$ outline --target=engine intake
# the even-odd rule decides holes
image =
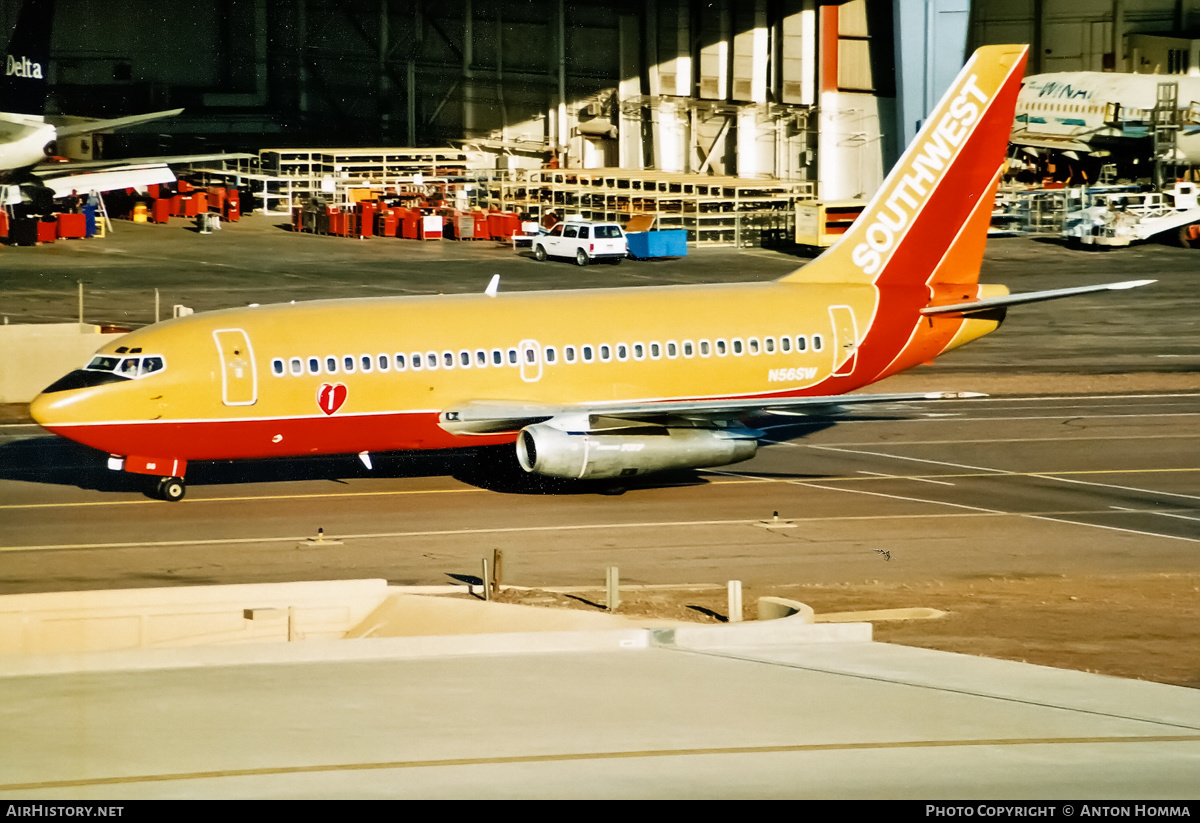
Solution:
[[[569,479],[597,479],[637,475],[657,471],[726,465],[749,459],[757,453],[757,441],[753,434],[745,430],[681,428],[640,428],[634,433],[607,434],[566,432],[546,424],[535,424],[522,429],[516,443],[518,460],[524,471],[544,476]]]

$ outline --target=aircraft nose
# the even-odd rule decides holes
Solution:
[[[44,392],[39,394],[31,401],[29,409],[30,415],[37,424],[51,431],[55,425],[64,422],[70,412],[70,407],[81,399],[75,392],[58,392],[48,393]]]

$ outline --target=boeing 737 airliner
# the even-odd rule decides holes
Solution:
[[[977,284],[991,210],[1024,65],[1025,46],[995,46],[976,51],[876,196],[838,246],[792,274],[772,283],[517,293],[337,300],[214,311],[156,324],[114,341],[85,366],[49,386],[32,404],[32,415],[45,429],[111,454],[110,467],[153,477],[158,497],[182,499],[188,461],[357,452],[369,466],[371,452],[513,443],[520,465],[530,473],[561,478],[616,478],[664,469],[719,466],[753,457],[761,434],[746,424],[755,414],[944,395],[846,395],[996,329],[1009,305],[1143,284],[1137,281],[1009,296],[1006,288]]]

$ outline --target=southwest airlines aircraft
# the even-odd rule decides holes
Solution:
[[[154,477],[153,493],[170,501],[183,498],[188,461],[357,452],[369,468],[370,452],[512,444],[525,471],[558,478],[613,478],[660,470],[725,465],[753,457],[761,434],[744,422],[761,412],[793,412],[867,402],[941,398],[948,395],[845,395],[997,329],[1008,305],[1149,283],[1136,281],[1008,296],[1006,288],[976,283],[1022,72],[1026,47],[996,46],[975,53],[872,202],[838,245],[805,267],[772,283],[497,294],[494,281],[484,294],[325,301],[223,310],[172,320],[137,331],[106,345],[88,365],[58,380],[33,401],[31,414],[47,430],[111,454],[109,467]]]

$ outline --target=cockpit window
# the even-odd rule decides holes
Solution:
[[[165,368],[165,361],[163,357],[155,355],[120,357],[108,355],[96,355],[82,371],[108,373],[118,378],[126,378],[131,379],[145,376],[161,371]]]
[[[118,357],[98,355],[93,358],[86,368],[87,370],[102,371],[114,371],[123,358]]]
[[[138,376],[144,376],[165,369],[165,364],[163,358],[159,356],[148,356],[142,358]]]

